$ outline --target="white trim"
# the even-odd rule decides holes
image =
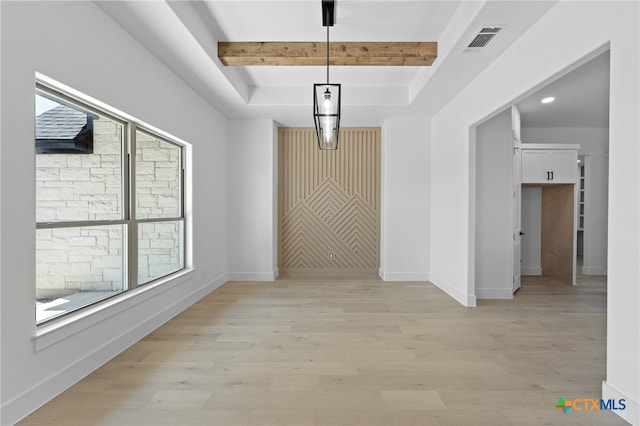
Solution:
[[[607,275],[607,267],[605,266],[587,266],[583,265],[582,268],[582,274],[587,275]]]
[[[2,407],[2,422],[8,424],[14,424],[95,370],[157,328],[223,284],[227,281],[225,274],[199,288],[152,316],[144,319],[134,327],[107,341],[80,359],[76,359],[64,368],[54,373],[10,400],[5,402]],[[148,297],[153,297],[159,293],[155,292]]]
[[[425,272],[384,272],[380,269],[380,277],[385,281],[429,281],[429,274]]]
[[[275,269],[274,271],[270,272],[228,272],[228,281],[274,281],[278,277],[279,273],[279,269]]]
[[[133,116],[123,111],[71,87],[64,84],[59,81],[39,72],[35,72],[35,79],[36,83],[40,84],[71,98],[78,102],[83,103],[92,108],[99,110],[103,113],[115,116],[109,118],[115,118],[120,121],[128,121],[134,123],[139,127],[158,136],[165,138],[176,144],[183,146],[192,146],[188,142],[144,121],[140,120]]]
[[[477,130],[478,124],[469,127],[469,154],[468,158],[469,174],[468,213],[467,222],[468,230],[468,234],[467,252],[468,256],[467,263],[467,293],[475,295],[476,283],[476,267],[477,257],[476,250],[477,228],[477,139]],[[475,306],[475,300],[472,305]]]
[[[472,294],[466,294],[462,293],[453,286],[443,279],[431,274],[430,278],[430,282],[460,303],[461,304],[466,307],[476,307],[476,296]]]
[[[50,321],[39,321],[33,339],[35,353],[68,337],[126,310],[175,285],[174,279],[184,283],[192,271],[193,250],[192,241],[192,225],[191,144],[160,129],[66,85],[36,71],[36,94],[44,94],[62,102],[71,102],[75,107],[101,115],[121,125],[124,133],[121,141],[122,167],[120,176],[123,180],[122,195],[125,200],[136,196],[136,161],[132,159],[127,168],[124,161],[127,153],[136,153],[136,134],[140,132],[179,148],[180,152],[180,164],[182,172],[180,198],[182,215],[175,217],[136,219],[135,203],[126,201],[122,207],[126,212],[121,218],[110,222],[110,224],[128,227],[128,237],[123,240],[128,254],[123,257],[123,261],[127,268],[129,286],[118,295],[102,301],[98,301],[96,305],[71,310]],[[137,230],[139,225],[147,223],[160,223],[169,221],[182,222],[183,252],[184,265],[182,269],[148,284],[139,284],[136,280],[137,276],[138,262],[136,255],[138,244]],[[36,229],[58,229],[69,226],[79,227],[108,225],[109,221],[73,220],[74,221],[46,223],[36,222]],[[151,295],[144,297],[136,296],[162,285],[164,289],[156,291]],[[118,303],[124,303],[121,308],[113,308]]]
[[[191,280],[193,276],[194,269],[182,270],[147,285],[143,285],[133,290],[125,292],[89,307],[72,312],[55,320],[44,323],[36,328],[35,334],[32,338],[35,353],[58,343],[101,322],[119,314],[164,292]]]
[[[606,381],[602,381],[602,399],[606,400],[610,399],[617,400],[624,399],[626,407],[624,410],[611,410],[617,415],[626,421],[633,425],[640,425],[640,404],[632,398],[610,385]]]
[[[513,299],[513,289],[493,288],[483,289],[476,289],[476,299]]]
[[[528,150],[558,150],[562,149],[567,150],[578,150],[581,148],[580,144],[545,143],[527,143],[523,142],[521,149]]]
[[[522,267],[521,270],[521,275],[524,276],[542,276],[542,268],[538,266],[534,266],[530,267]]]

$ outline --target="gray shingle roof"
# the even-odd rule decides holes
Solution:
[[[60,105],[36,116],[36,139],[48,139],[71,140],[76,137],[87,123],[87,115],[82,112],[65,105]]]

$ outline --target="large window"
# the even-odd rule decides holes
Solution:
[[[185,163],[184,145],[135,122],[103,110],[60,91],[38,83],[36,89],[35,135],[36,197],[36,323],[42,323],[169,275],[185,267],[184,167]]]

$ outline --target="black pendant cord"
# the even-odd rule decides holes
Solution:
[[[329,28],[331,27],[327,26],[327,66],[327,86],[329,83]]]

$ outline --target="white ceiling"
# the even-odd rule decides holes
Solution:
[[[522,127],[609,127],[609,52],[608,50],[593,59],[544,87],[517,104],[521,113]],[[546,97],[555,97],[555,102],[542,105],[541,100]]]
[[[326,34],[326,28],[322,26],[321,13],[321,0],[277,1],[235,0],[204,0],[204,7],[209,10],[211,15],[206,18],[216,37],[221,41],[324,41]],[[397,41],[435,39],[439,37],[462,2],[458,0],[444,1],[382,1],[336,0],[336,24],[330,31],[335,40],[346,41]]]
[[[202,14],[206,25],[219,41],[326,41],[326,27],[322,26],[321,1],[220,1],[208,0],[203,3],[207,13]],[[415,1],[375,1],[371,2],[340,0],[336,4],[336,25],[330,28],[330,41],[437,41],[459,7],[462,1],[419,2]],[[415,79],[422,67],[335,67],[330,70],[331,80],[342,83],[346,87],[374,87],[389,86],[406,87]],[[294,86],[309,87],[312,83],[326,81],[326,67],[255,66],[242,68],[248,84],[252,86]]]
[[[326,81],[325,67],[224,67],[217,57],[217,41],[326,41],[326,28],[321,25],[321,0],[257,1],[240,0],[226,1],[211,0],[195,1],[105,1],[96,2],[102,9],[205,99],[229,118],[270,118],[284,126],[313,126],[311,103],[313,83]],[[330,29],[331,41],[438,41],[438,57],[431,67],[330,67],[331,81],[342,84],[342,126],[380,125],[388,117],[436,112],[480,73],[554,5],[555,1],[413,1],[337,0],[336,5],[336,25]],[[506,29],[484,51],[472,52],[465,48],[481,27],[492,25],[507,25]]]

